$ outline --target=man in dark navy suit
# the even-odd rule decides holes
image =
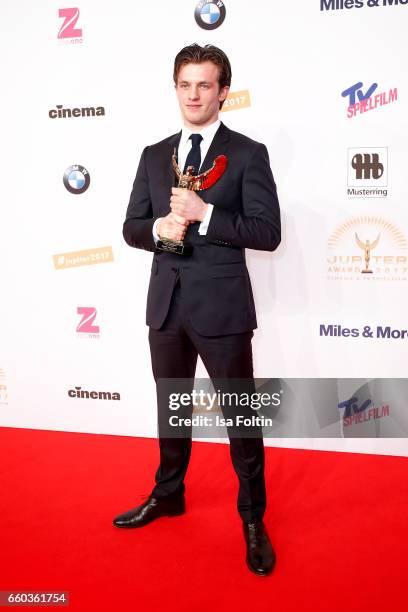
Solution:
[[[124,238],[130,246],[154,252],[147,302],[147,321],[154,379],[194,379],[197,357],[201,357],[211,379],[254,379],[251,342],[257,322],[250,280],[245,261],[245,248],[272,251],[280,244],[280,210],[266,146],[229,129],[219,119],[219,111],[228,94],[231,80],[231,64],[223,51],[211,45],[203,47],[195,44],[182,49],[175,58],[174,82],[183,121],[182,131],[144,149],[134,182],[123,230]],[[275,564],[275,555],[263,523],[266,502],[263,439],[261,434],[253,437],[230,437],[231,459],[239,481],[238,510],[242,519],[247,551],[247,564],[252,571],[260,575],[270,574]],[[115,518],[116,527],[139,527],[163,515],[174,516],[185,512],[184,480],[191,452],[191,437],[170,438],[159,434],[160,462],[153,491],[143,504]],[[209,170],[219,154],[227,157],[227,168],[213,186],[198,192],[174,187],[175,176],[171,161],[174,150],[181,171],[192,165],[196,174]],[[192,247],[192,254],[188,257],[158,249],[162,238],[184,242]],[[159,423],[169,408],[158,398]]]

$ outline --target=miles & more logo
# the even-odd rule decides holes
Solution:
[[[397,327],[393,327],[390,325],[365,325],[361,327],[345,327],[343,324],[323,323],[319,327],[319,333],[320,337],[351,338],[376,339],[395,340],[402,340],[406,342],[408,339],[408,329]]]
[[[388,183],[388,147],[378,148],[366,147],[364,148],[348,148],[348,168],[347,195],[350,197],[361,197],[380,198],[387,197],[388,193],[387,185]]]
[[[70,8],[63,8],[58,10],[58,17],[62,22],[57,37],[61,42],[73,44],[79,44],[83,43],[82,32],[82,28],[77,27],[77,24],[80,14],[79,8],[75,7]]]
[[[388,7],[408,4],[408,0],[367,0],[366,5],[363,0],[320,0],[320,11],[334,10],[338,10],[358,8],[362,8],[366,6],[368,8],[373,8],[381,6],[384,7]]]
[[[399,228],[392,223],[381,217],[359,216],[348,220],[340,224],[330,236],[328,242],[327,266],[328,280],[377,281],[406,281],[408,277],[408,259],[407,255],[408,245],[406,238]]]
[[[397,101],[398,97],[398,91],[396,87],[387,91],[374,94],[378,87],[378,83],[374,83],[364,91],[362,82],[358,82],[344,90],[341,94],[342,97],[348,98],[347,117],[352,118],[358,114],[362,114],[368,111],[373,110]]]

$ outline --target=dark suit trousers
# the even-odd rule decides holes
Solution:
[[[253,370],[251,340],[253,332],[210,337],[202,336],[195,331],[183,306],[183,290],[178,283],[174,290],[168,315],[160,330],[149,329],[149,339],[153,373],[156,381],[161,378],[191,379],[191,388],[194,379],[198,354],[200,356],[212,381],[218,378],[223,379],[232,378],[253,379]],[[238,512],[244,521],[249,522],[262,519],[266,504],[266,496],[264,474],[264,449],[261,428],[255,437],[230,437],[230,453],[233,465],[239,481],[239,488],[237,504]],[[156,484],[152,494],[158,497],[174,496],[184,492],[184,480],[191,453],[191,437],[170,438],[161,436],[159,430],[160,463],[155,478]],[[168,415],[168,403],[163,402],[158,394],[159,422],[161,414]]]

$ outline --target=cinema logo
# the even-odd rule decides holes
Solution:
[[[113,253],[111,245],[106,247],[102,247],[84,250],[57,254],[53,255],[53,260],[55,269],[58,270],[88,265],[94,265],[104,263],[113,262]]]
[[[373,404],[371,399],[368,399],[360,403],[358,397],[353,397],[338,404],[338,409],[344,409],[342,417],[344,428],[352,425],[380,419],[388,417],[390,413],[390,408],[388,404],[376,407]]]
[[[94,324],[97,314],[96,308],[92,307],[77,307],[77,314],[82,317],[76,328],[77,336],[81,338],[99,339],[100,335],[100,329],[99,325]]]
[[[364,148],[349,148],[347,162],[348,171],[347,184],[347,193],[348,197],[353,198],[363,197],[368,198],[385,198],[388,194],[388,147],[377,148],[366,147]]]
[[[374,94],[378,87],[378,83],[374,83],[364,91],[362,82],[358,82],[349,87],[341,93],[342,97],[348,98],[347,118],[352,118],[371,110],[377,109],[381,107],[397,101],[398,97],[398,92],[397,88],[389,89],[390,90]]]
[[[89,391],[82,389],[79,385],[67,391],[69,397],[75,399],[90,399],[114,401],[121,401],[120,393],[116,392],[98,391]]]
[[[250,95],[248,90],[244,90],[236,92],[230,92],[227,97],[222,107],[221,112],[226,112],[234,110],[238,110],[250,107],[251,103]]]
[[[345,221],[339,225],[329,238],[328,243],[327,266],[327,280],[368,281],[406,281],[408,277],[408,260],[407,256],[408,244],[405,236],[394,224],[381,217],[371,216],[358,216]]]
[[[56,105],[56,107],[48,111],[48,115],[50,119],[64,119],[71,118],[88,117],[86,118],[93,117],[105,116],[105,109],[103,106],[91,107],[84,107],[64,108],[63,105]]]
[[[82,28],[76,26],[79,19],[80,13],[79,8],[75,7],[71,8],[63,8],[58,10],[58,17],[62,22],[57,37],[60,43],[77,44],[82,44],[83,42]]]
[[[4,369],[0,368],[0,405],[8,405],[8,391],[6,381],[6,375]]]

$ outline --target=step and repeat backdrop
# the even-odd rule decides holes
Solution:
[[[0,329],[0,425],[5,426],[140,436],[156,436],[156,403],[145,321],[145,306],[152,254],[127,247],[122,237],[122,224],[142,148],[180,130],[181,122],[172,81],[173,59],[180,48],[193,42],[219,45],[230,57],[233,75],[231,91],[220,118],[227,126],[267,144],[282,209],[283,240],[276,253],[246,251],[258,313],[258,328],[253,341],[255,373],[258,378],[280,378],[289,389],[291,379],[309,379],[295,392],[298,411],[312,399],[321,414],[343,410],[358,423],[378,420],[374,428],[346,435],[344,424],[335,435],[266,440],[273,445],[407,455],[408,443],[389,426],[405,409],[408,347],[408,214],[407,153],[408,143],[406,47],[408,0],[293,0],[289,1],[195,0],[145,2],[85,0],[73,4],[56,1],[7,0],[0,5],[2,173],[0,235],[1,272]],[[331,393],[321,393],[318,379],[330,379]],[[200,363],[196,376],[207,376]]]

